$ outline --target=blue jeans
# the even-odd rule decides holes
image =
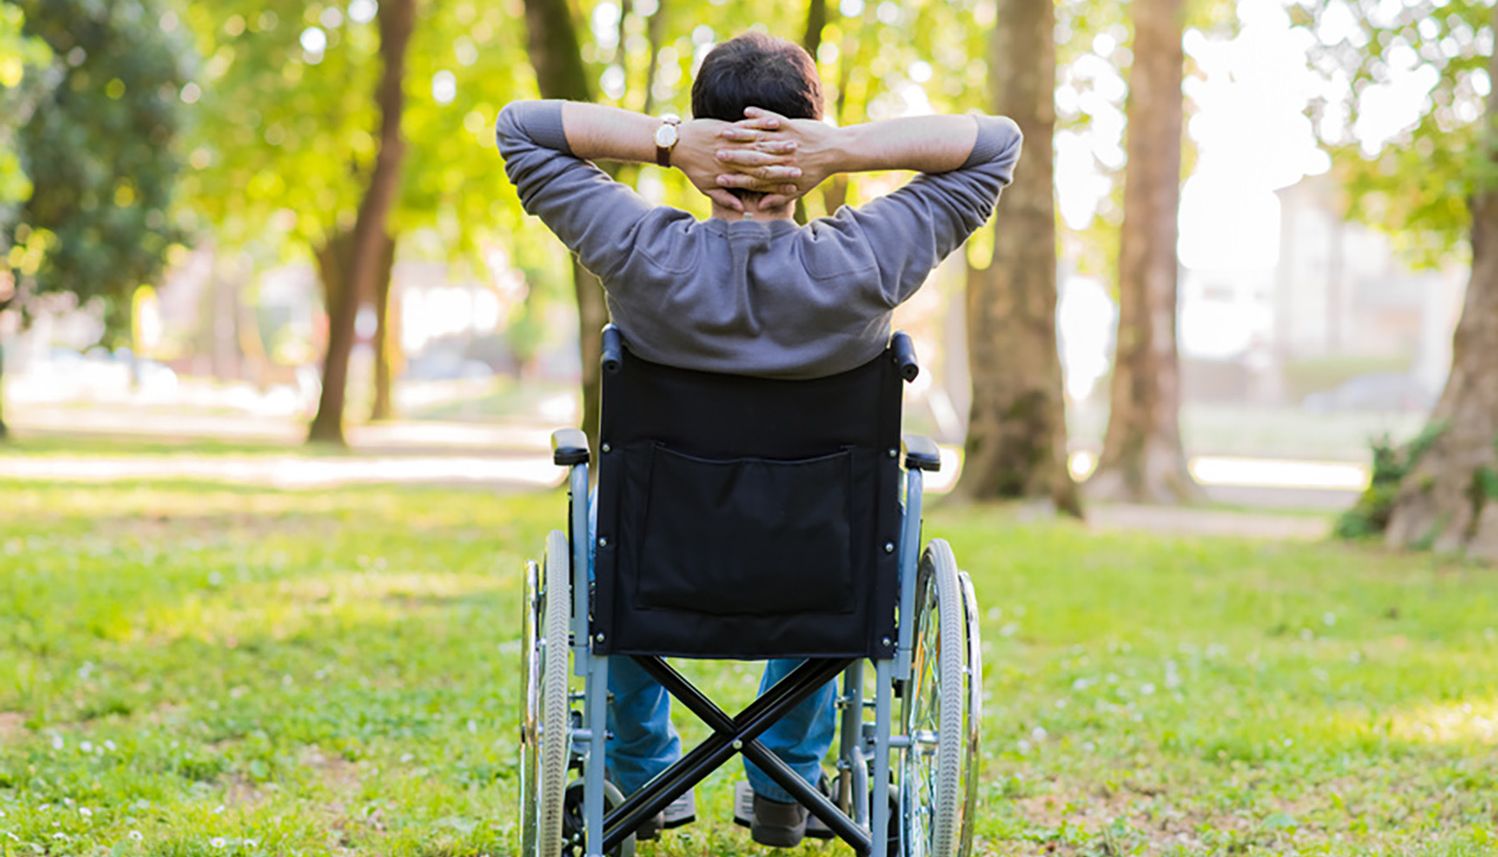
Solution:
[[[616,657],[609,660],[608,686],[613,697],[609,707],[606,755],[609,778],[626,795],[633,793],[682,756],[680,739],[670,720],[670,698],[665,689],[629,657]],[[761,743],[780,758],[808,783],[815,786],[822,773],[821,764],[831,745],[836,725],[836,681],[831,681],[794,708],[760,737]],[[793,797],[746,758],[744,771],[755,793],[772,801],[793,802]],[[802,661],[791,659],[768,660],[760,685],[760,694],[796,668]],[[591,580],[596,553],[596,490],[589,501],[589,576]]]

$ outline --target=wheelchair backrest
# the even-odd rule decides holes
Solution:
[[[906,340],[856,369],[823,379],[789,381],[705,373],[654,364],[634,356],[611,329],[606,338],[600,442],[596,579],[593,602],[594,652],[729,658],[836,656],[890,657],[893,651],[900,507],[898,493],[902,371],[914,368]]]

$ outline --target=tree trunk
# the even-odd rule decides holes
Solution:
[[[398,309],[395,318],[391,318],[392,276],[396,242],[386,234],[382,242],[380,264],[376,272],[374,303],[377,319],[377,328],[374,346],[374,395],[370,421],[390,420],[394,416],[392,385],[400,355]]]
[[[581,55],[576,28],[566,0],[525,0],[528,51],[542,97],[582,101],[592,101],[591,85]],[[600,387],[601,328],[609,321],[601,282],[573,258],[574,288],[578,309],[583,405],[582,427],[596,450],[598,442]]]
[[[319,407],[309,431],[309,441],[346,444],[343,423],[349,361],[354,341],[357,311],[364,299],[372,294],[383,255],[382,242],[388,241],[388,215],[398,196],[405,145],[401,130],[406,49],[415,26],[415,0],[385,0],[378,6],[378,21],[383,67],[376,96],[380,114],[379,148],[352,231],[348,237],[348,251],[344,260],[328,259],[342,268],[342,283],[325,282],[325,292],[330,296],[328,342]],[[319,251],[319,268],[327,268]]]
[[[1493,356],[1498,353],[1498,191],[1488,187],[1470,201],[1472,265],[1462,313],[1453,341],[1453,363],[1444,391],[1431,416],[1429,431],[1439,433],[1402,481],[1394,502],[1386,536],[1389,544],[1396,547],[1428,546],[1442,552],[1463,551],[1475,557],[1498,561],[1498,363]],[[1490,123],[1498,114],[1498,92],[1492,92],[1487,100],[1489,162],[1498,161],[1498,141]],[[1489,59],[1489,75],[1498,75],[1498,56]]]
[[[1177,303],[1177,224],[1181,163],[1183,50],[1183,0],[1135,0],[1133,60],[1127,107],[1127,161],[1119,269],[1119,315],[1108,424],[1098,470],[1087,486],[1090,497],[1169,504],[1193,498],[1198,490],[1188,471],[1179,433],[1180,386],[1176,329]]]
[[[826,0],[809,0],[801,45],[811,57],[815,67],[828,17]],[[809,218],[804,197],[799,197],[794,201],[793,218],[798,225],[805,225]],[[827,191],[824,186],[823,197],[825,203]],[[829,215],[833,213],[833,209],[826,209]]]
[[[664,37],[666,0],[658,0],[656,10],[647,18],[647,34],[649,50],[645,80],[645,89],[642,113],[654,116],[655,108],[654,82],[659,68],[659,55]]]
[[[828,21],[828,16],[826,0],[809,0],[805,27],[801,44],[815,62],[821,44],[823,31]]]
[[[854,49],[857,43],[858,32],[852,25],[844,28],[843,40],[839,48],[839,73],[836,85],[837,93],[834,103],[831,107],[832,115],[840,127],[847,124],[847,92],[851,79],[851,70],[854,64]],[[831,216],[847,202],[848,180],[846,173],[839,173],[821,185],[821,190],[824,210],[827,216]],[[808,12],[807,41],[808,45],[814,17],[819,14],[814,3]],[[817,31],[817,48],[820,49],[822,29],[825,30],[825,5],[820,13],[823,18],[824,26]]]
[[[1013,182],[1005,191],[991,258],[985,269],[969,267],[966,292],[969,360],[973,392],[963,471],[956,491],[973,499],[1043,498],[1065,513],[1081,516],[1076,487],[1068,471],[1064,397],[1056,334],[1057,273],[1053,163],[1055,56],[1053,3],[1030,0],[1000,0],[991,46],[990,89],[994,110],[1016,119],[1026,137],[1025,153]]]

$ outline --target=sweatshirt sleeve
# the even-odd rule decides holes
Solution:
[[[919,175],[903,187],[856,209],[849,207],[840,210],[829,225],[863,246],[878,268],[879,299],[889,307],[897,306],[918,290],[933,269],[991,217],[1002,189],[1012,181],[1014,168],[1021,154],[1022,134],[1014,120],[996,116],[974,116],[979,128],[971,154],[960,167],[947,173]]]
[[[501,110],[496,129],[497,145],[504,160],[507,175],[516,188],[524,210],[540,218],[580,260],[583,266],[604,280],[612,277],[629,257],[635,230],[653,207],[629,187],[618,182],[590,162],[574,157],[565,138],[561,100],[514,101]]]

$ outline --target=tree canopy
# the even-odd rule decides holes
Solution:
[[[1493,48],[1492,5],[1482,0],[1416,0],[1394,6],[1369,0],[1300,0],[1297,18],[1315,34],[1319,43],[1317,66],[1338,91],[1346,91],[1346,101],[1324,100],[1315,106],[1317,132],[1330,149],[1353,216],[1387,231],[1413,261],[1434,265],[1462,250],[1472,218],[1467,203],[1477,190],[1492,184],[1498,172],[1480,140],[1484,101],[1492,86],[1487,67]],[[1396,84],[1425,89],[1419,111],[1409,117],[1410,124],[1381,139],[1358,133],[1360,119],[1370,104],[1387,95]]]
[[[136,288],[153,280],[163,268],[169,248],[182,237],[172,218],[173,193],[179,170],[175,144],[181,124],[180,93],[186,70],[187,44],[172,34],[174,14],[153,0],[21,0],[26,32],[44,41],[56,59],[49,72],[58,77],[17,135],[23,165],[33,188],[7,228],[13,244],[27,249],[9,260],[23,292],[71,292],[82,302],[101,301],[107,337],[118,337],[128,332],[131,298]]]
[[[23,33],[24,15],[19,6],[4,4],[0,6],[0,223],[8,207],[30,196],[32,186],[23,169],[15,145],[15,132],[29,118],[33,104],[42,87],[37,71],[50,60],[51,54],[44,42]]]

